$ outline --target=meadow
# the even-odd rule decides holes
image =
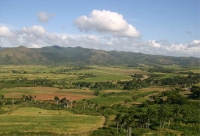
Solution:
[[[38,108],[30,107],[23,107],[13,111],[13,113],[0,115],[0,129],[1,135],[11,135],[15,134],[15,135],[28,133],[30,135],[37,135],[43,132],[47,132],[51,135],[68,135],[66,134],[72,135],[72,134],[76,135],[81,134],[83,135],[96,129],[103,126],[104,121],[104,117],[101,116],[83,115],[74,114],[70,112],[63,110],[47,110]]]

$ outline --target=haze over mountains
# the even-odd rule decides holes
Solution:
[[[10,64],[19,65],[23,64],[27,65],[31,64],[50,65],[54,64],[65,65],[118,65],[131,66],[135,66],[139,64],[154,65],[170,65],[193,66],[199,66],[200,62],[200,58],[188,57],[174,57],[170,56],[150,55],[139,53],[110,51],[96,50],[79,47],[71,48],[73,47],[62,47],[58,46],[54,45],[56,46],[52,46],[40,48],[28,48],[23,46],[10,48],[0,48],[0,64]]]

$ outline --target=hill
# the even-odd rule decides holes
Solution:
[[[188,57],[175,57],[169,56],[153,55],[149,55],[140,53],[126,52],[108,51],[88,49],[80,47],[74,47],[76,48],[68,47],[62,47],[58,46],[54,45],[56,46],[52,46],[40,48],[27,48],[23,46],[16,47],[10,48],[1,48],[0,53],[0,64],[13,64],[17,65],[26,64],[24,65],[33,64],[50,65],[55,64],[59,64],[63,65],[67,64],[72,65],[116,65],[135,66],[139,64],[154,65],[169,65],[192,66],[199,66],[200,62],[200,58]]]

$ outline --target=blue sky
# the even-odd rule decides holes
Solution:
[[[114,0],[104,0],[100,1],[94,0],[31,0],[0,0],[0,46],[7,47],[14,47],[22,45],[29,47],[39,47],[55,45],[70,47],[81,46],[87,48],[124,51],[140,52],[148,54],[154,54],[176,56],[192,56],[199,57],[200,47],[200,1],[198,0]]]

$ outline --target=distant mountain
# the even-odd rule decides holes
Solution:
[[[200,62],[200,58],[188,57],[173,57],[169,56],[151,55],[144,54],[140,53],[126,52],[108,51],[88,49],[80,47],[74,47],[76,48],[68,47],[62,47],[58,46],[54,46],[39,48],[27,48],[23,46],[12,48],[1,48],[0,51],[0,64],[18,64],[16,65],[22,64],[26,65],[27,64],[39,64],[44,65],[59,64],[64,65],[68,64],[73,65],[118,65],[132,66],[135,66],[139,64],[154,65],[172,65],[174,64],[184,66],[199,66]]]

